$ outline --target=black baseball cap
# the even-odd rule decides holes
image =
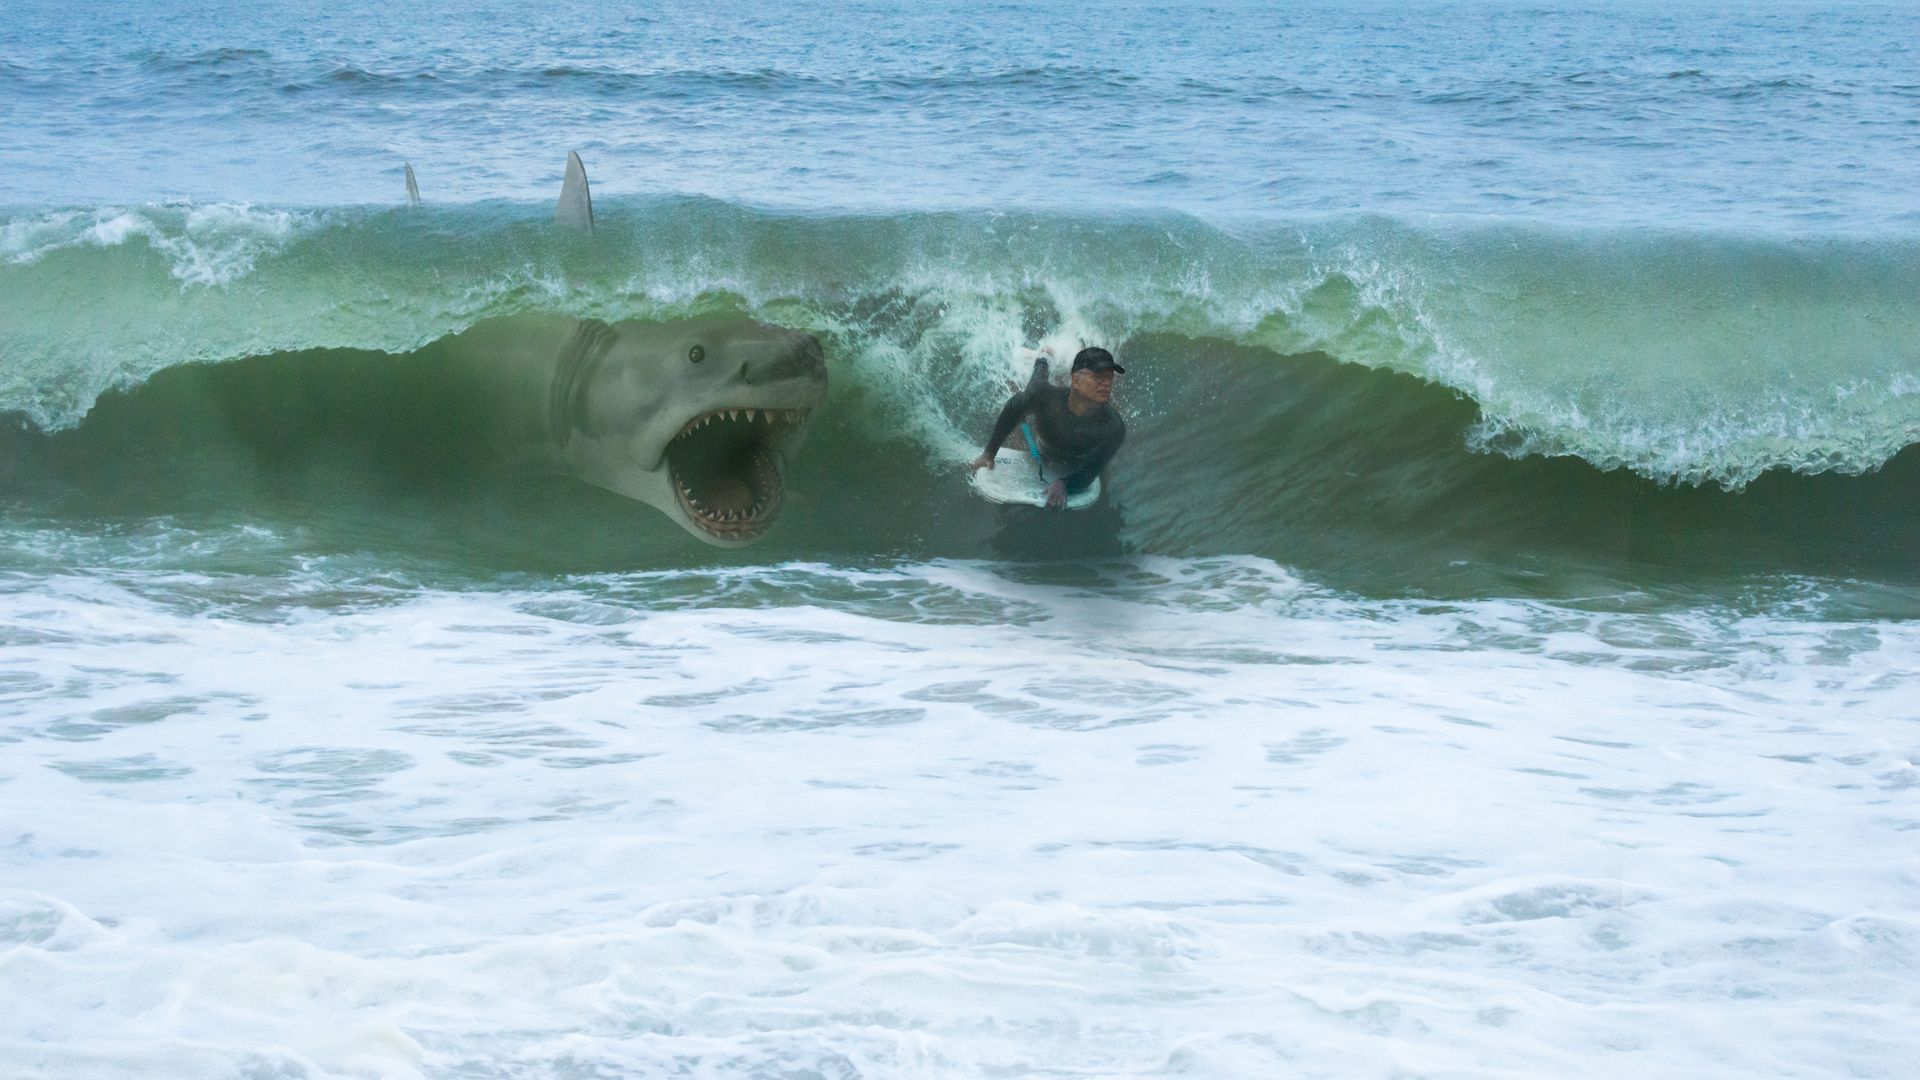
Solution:
[[[1098,347],[1088,347],[1079,351],[1073,360],[1071,371],[1088,370],[1096,373],[1100,372],[1111,371],[1117,374],[1125,374],[1125,369],[1118,364],[1108,350]]]

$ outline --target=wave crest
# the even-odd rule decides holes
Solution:
[[[1307,352],[1418,378],[1470,399],[1479,412],[1461,445],[1510,457],[1567,456],[1661,480],[1743,487],[1768,469],[1850,473],[1872,470],[1919,437],[1920,246],[1910,241],[1759,242],[1704,234],[1560,232],[1484,226],[1420,226],[1373,218],[1225,228],[1170,214],[1099,218],[1025,213],[802,217],[695,199],[605,200],[593,242],[552,230],[545,207],[505,203],[427,209],[297,211],[226,203],[31,213],[0,220],[0,406],[50,430],[76,425],[102,392],[183,364],[334,347],[403,354],[489,318],[546,310],[609,319],[667,319],[718,312],[750,315],[820,332],[882,422],[938,459],[971,442],[981,409],[1019,368],[1015,347],[1049,341],[1062,349],[1170,336],[1188,344],[1161,359],[1162,378],[1203,378],[1220,347],[1251,348],[1273,365]],[[1141,420],[1154,421],[1152,380],[1136,380]]]

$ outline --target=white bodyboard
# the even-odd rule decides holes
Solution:
[[[983,498],[996,503],[1046,507],[1046,487],[1058,476],[1057,471],[1049,469],[1044,476],[1029,453],[1001,447],[996,456],[994,468],[973,470],[970,479],[971,487]],[[1084,509],[1098,500],[1101,489],[1100,480],[1096,479],[1084,491],[1068,495],[1067,509]]]

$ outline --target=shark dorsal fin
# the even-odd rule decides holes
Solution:
[[[555,220],[564,226],[592,232],[594,227],[591,198],[585,169],[577,152],[569,151],[564,180],[555,213]]]
[[[421,205],[421,199],[414,171],[409,163],[404,163],[404,176],[407,206],[416,207]]]

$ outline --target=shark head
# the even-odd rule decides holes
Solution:
[[[742,547],[762,537],[778,516],[783,501],[786,463],[803,439],[811,413],[825,400],[827,379],[820,341],[812,334],[731,317],[664,324],[581,322],[563,349],[550,396],[551,426],[561,454],[580,478],[656,507],[698,538],[717,546]]]

